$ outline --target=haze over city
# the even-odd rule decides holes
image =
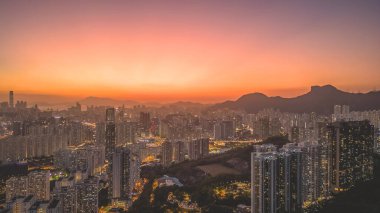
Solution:
[[[380,77],[379,66],[380,38],[379,14],[380,6],[377,1],[299,1],[285,2],[279,1],[265,2],[243,1],[156,1],[134,2],[115,1],[111,3],[104,1],[71,1],[57,2],[35,1],[0,1],[0,69],[1,79],[0,90],[4,94],[11,89],[25,94],[54,95],[81,98],[88,96],[163,102],[182,100],[213,102],[234,99],[249,92],[260,92],[273,96],[293,97],[306,92],[311,85],[331,84],[350,92],[363,92],[376,89]]]

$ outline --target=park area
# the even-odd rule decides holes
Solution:
[[[199,166],[196,167],[200,169],[204,172],[212,176],[213,177],[220,175],[224,175],[228,174],[235,175],[239,175],[240,173],[238,170],[231,168],[225,166],[221,164],[217,164],[211,164]]]

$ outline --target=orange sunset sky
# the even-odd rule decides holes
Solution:
[[[374,1],[226,1],[74,1],[15,1],[5,0],[0,2],[0,92],[11,90],[26,94],[44,94],[76,97],[95,96],[144,101],[166,101],[185,100],[211,102],[237,98],[246,93],[259,91],[269,95],[295,96],[307,91],[311,85],[332,84],[344,90],[355,92],[372,90],[380,86],[380,1]]]

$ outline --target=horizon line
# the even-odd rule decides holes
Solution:
[[[198,99],[202,96],[193,96],[193,98],[182,99],[180,98],[174,98],[170,100],[148,99],[141,99],[127,98],[107,96],[97,95],[69,95],[53,93],[48,93],[30,92],[22,90],[18,94],[17,90],[0,90],[0,96],[8,96],[9,92],[13,91],[16,98],[18,95],[25,96],[44,96],[52,98],[71,99],[69,100],[62,100],[60,104],[65,104],[79,102],[85,100],[83,99],[91,98],[108,99],[112,101],[126,101],[137,102],[136,104],[152,103],[161,104],[167,104],[181,102],[186,102],[208,104],[213,104],[228,101],[235,101],[243,96],[251,94],[262,94],[268,97],[294,98],[310,93],[313,87],[325,87],[330,86],[340,91],[355,94],[365,94],[378,91],[376,88],[363,91],[359,90],[357,92],[353,92],[345,89],[341,89],[336,86],[332,84],[325,84],[321,85],[312,85],[308,87],[309,89],[305,92],[301,92],[296,95],[286,97],[279,95],[267,95],[267,93],[258,91],[245,93],[239,95],[235,98],[226,98],[224,99],[220,96],[211,96],[204,98]],[[300,87],[300,88],[275,89],[272,91],[300,90],[305,89]],[[201,99],[208,99],[218,99],[220,100],[208,101],[201,101]],[[42,102],[41,100],[39,101],[31,101],[34,102]],[[59,102],[53,101],[57,104]],[[5,102],[8,102],[7,98]],[[80,99],[82,100],[75,100]],[[46,102],[49,103],[49,101]],[[1,102],[5,101],[0,101]]]

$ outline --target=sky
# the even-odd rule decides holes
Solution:
[[[374,90],[380,88],[380,1],[335,0],[327,1],[231,1],[227,0],[209,1],[205,0],[161,1],[84,1],[25,1],[1,0],[0,5],[0,91],[14,90],[19,93],[79,97],[94,96],[143,101],[164,101],[185,100],[207,102],[235,99],[246,93],[260,92],[273,96],[293,97],[308,91],[311,85],[331,84],[346,91],[359,92]]]

